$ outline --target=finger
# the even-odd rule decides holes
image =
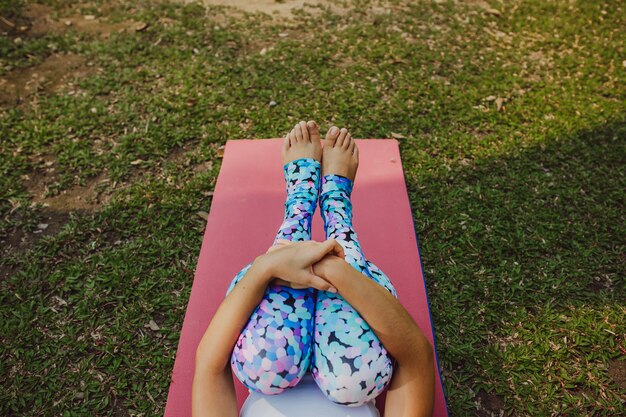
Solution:
[[[313,248],[313,257],[312,259],[314,263],[320,260],[325,257],[328,253],[333,251],[334,247],[332,243],[328,240],[317,244]]]
[[[274,284],[291,288],[298,289],[309,288],[305,285],[298,284],[288,281],[284,280],[280,278],[276,278],[271,282]]]
[[[345,254],[343,246],[338,242],[334,239],[330,238],[330,239],[325,240],[324,245],[328,245],[329,249],[326,253],[326,254],[331,252],[337,256],[342,257],[340,258],[345,258]]]
[[[337,293],[337,289],[333,286],[327,281],[320,277],[315,275],[310,275],[309,282],[309,286],[318,290],[327,291],[334,293]]]
[[[283,286],[290,286],[290,284],[289,282],[279,278],[275,278],[270,282],[273,284]]]

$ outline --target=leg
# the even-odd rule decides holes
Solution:
[[[297,384],[303,376],[310,364],[313,327],[313,315],[315,292],[310,289],[295,289],[270,284],[263,299],[251,316],[234,347],[231,359],[231,366],[238,379],[249,389],[265,394],[277,394]],[[320,162],[313,157],[303,157],[287,162],[283,167],[287,188],[287,195],[284,220],[278,231],[274,244],[279,239],[297,241],[310,240],[312,216],[316,208],[319,185],[320,171]],[[245,274],[250,264],[237,274],[230,287],[229,292]]]
[[[390,380],[392,373],[392,361],[386,350],[369,326],[351,306],[340,295],[320,291],[316,301],[314,347],[312,366],[313,375],[318,385],[330,400],[347,405],[359,405],[376,397],[382,392]],[[344,247],[346,261],[360,272],[382,285],[395,296],[395,290],[386,276],[377,268],[370,270],[373,264],[365,259],[352,224],[352,204],[350,197],[354,180],[342,175],[327,174],[323,176],[320,197],[320,206],[327,238],[334,238]],[[342,172],[354,178],[356,166],[353,173]],[[324,166],[326,170],[327,156],[324,152]],[[335,146],[334,141],[330,141],[330,146]],[[328,135],[325,147],[329,145]]]

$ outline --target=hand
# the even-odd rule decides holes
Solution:
[[[331,254],[343,258],[344,254],[342,246],[332,238],[322,242],[310,241],[294,242],[283,240],[278,240],[278,244],[270,248],[266,254],[260,256],[255,262],[260,263],[274,279],[274,283],[295,288],[314,288],[320,290],[335,292],[337,291],[330,283],[314,273],[312,266],[327,255]]]
[[[312,266],[313,272],[316,275],[321,277],[327,281],[331,282],[332,285],[335,286],[334,279],[339,278],[344,274],[341,268],[348,264],[346,262],[344,258],[336,256],[333,254],[328,254],[323,258]]]

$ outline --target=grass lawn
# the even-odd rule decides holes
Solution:
[[[448,403],[453,416],[617,416],[626,408],[626,198],[626,69],[625,4],[620,1],[493,0],[356,2],[334,7],[304,7],[291,18],[238,12],[234,9],[158,2],[45,0],[40,3],[0,0],[0,69],[0,415],[66,416],[77,415],[149,416],[163,414],[178,341],[213,188],[220,166],[221,147],[228,139],[280,137],[299,120],[313,118],[326,129],[331,124],[350,127],[355,137],[398,137],[422,253]]]

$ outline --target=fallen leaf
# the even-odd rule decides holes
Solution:
[[[93,15],[85,15],[84,18],[86,20],[94,20],[97,18]]]
[[[43,223],[39,223],[37,226],[38,229],[44,230],[48,228],[49,226],[49,224]]]
[[[197,214],[196,215],[206,221],[208,220],[208,213],[204,211],[199,211],[195,213]]]
[[[148,324],[144,327],[148,327],[152,330],[155,331],[159,331],[160,329],[160,328],[157,323],[153,320],[150,320]]]
[[[134,166],[137,165],[141,164],[141,163],[145,162],[145,161],[141,159],[137,159],[135,160],[130,162],[130,164]]]
[[[403,134],[392,132],[391,133],[392,138],[399,139],[406,139],[406,138]]]
[[[492,101],[496,100],[497,97],[493,95],[491,95],[487,97],[484,99],[487,101]]]
[[[56,300],[59,306],[66,306],[68,304],[67,301],[58,296],[54,295],[56,296],[51,297]]]
[[[4,25],[10,29],[13,29],[15,26],[15,24],[11,21],[1,16],[0,17],[0,23],[4,24]]]
[[[492,8],[485,8],[485,13],[498,17],[502,16],[501,15],[501,13],[499,10]]]
[[[221,145],[218,149],[217,151],[217,155],[220,159],[221,158],[225,155],[224,154],[225,145]]]
[[[495,100],[495,103],[497,111],[501,111],[503,109],[504,99],[499,97]]]
[[[133,28],[136,32],[140,32],[145,30],[148,26],[148,24],[144,22],[138,22],[133,25]]]

